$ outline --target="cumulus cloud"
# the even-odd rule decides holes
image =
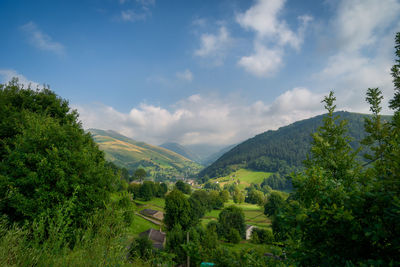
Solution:
[[[18,78],[19,83],[23,85],[24,85],[25,88],[28,88],[29,86],[34,89],[39,88],[41,87],[39,83],[32,81],[26,78],[26,77],[19,73],[14,70],[8,69],[0,69],[0,82],[4,84],[4,83],[8,83],[13,78]]]
[[[346,109],[361,112],[368,112],[368,106],[365,102],[363,96],[367,88],[374,87],[380,87],[383,91],[385,103],[382,106],[387,107],[386,103],[393,95],[393,87],[390,72],[391,65],[393,64],[393,55],[394,33],[400,30],[400,23],[398,23],[400,16],[400,2],[393,0],[384,1],[374,0],[342,0],[337,7],[336,13],[331,23],[329,31],[333,33],[332,37],[332,43],[336,44],[336,50],[331,56],[327,57],[326,64],[321,71],[314,76],[321,87],[333,87],[337,92],[338,100]],[[390,111],[386,108],[384,112],[389,113]]]
[[[168,141],[174,141],[184,144],[216,144],[225,145],[239,142],[267,130],[286,125],[295,121],[313,116],[322,113],[322,95],[316,95],[305,88],[294,88],[278,97],[273,103],[266,103],[259,101],[252,103],[245,103],[241,97],[220,97],[216,95],[203,96],[199,94],[193,95],[178,102],[168,108],[147,104],[143,104],[133,108],[127,113],[120,112],[111,107],[100,104],[94,104],[86,106],[77,106],[82,121],[85,128],[113,129],[135,139],[155,144],[159,144]]]
[[[287,24],[285,20],[281,19],[280,16],[285,4],[285,0],[259,0],[246,11],[237,15],[236,20],[239,25],[245,29],[250,30],[255,32],[254,47],[255,52],[252,55],[243,57],[239,60],[238,65],[244,67],[245,70],[257,76],[272,76],[282,65],[282,60],[284,53],[285,47],[289,46],[299,51],[304,39],[304,33],[308,24],[313,19],[309,15],[303,15],[298,17],[300,26],[296,32],[292,31]]]
[[[181,72],[177,72],[176,75],[176,77],[180,80],[191,82],[193,80],[193,76],[192,72],[188,69],[185,70]]]
[[[244,56],[239,60],[238,65],[244,67],[246,71],[247,71],[255,75],[260,77],[273,75],[282,64],[282,53],[283,53],[282,49],[269,49],[261,44],[256,43],[255,48],[255,53],[249,56]]]
[[[224,56],[226,51],[227,46],[230,44],[231,40],[228,30],[225,26],[220,26],[217,33],[213,34],[209,33],[205,33],[201,35],[200,40],[200,46],[194,53],[195,56],[204,57],[213,57],[215,61],[215,65],[221,65]]]
[[[64,55],[65,53],[65,49],[63,45],[61,43],[53,41],[51,37],[48,35],[42,32],[35,23],[31,21],[31,22],[27,23],[19,28],[26,34],[28,38],[30,43],[37,48],[44,51],[49,51],[59,55]]]

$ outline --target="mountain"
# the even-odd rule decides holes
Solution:
[[[237,145],[235,144],[223,148],[217,152],[214,153],[206,157],[201,160],[201,164],[205,166],[208,166],[217,160],[223,155],[227,152],[229,151]]]
[[[145,169],[148,173],[151,176],[158,179],[169,179],[179,177],[191,177],[201,169],[200,165],[174,152],[164,148],[147,144],[143,142],[139,142],[111,130],[106,131],[97,129],[89,129],[88,131],[91,133],[94,140],[105,153],[106,159],[114,163],[118,166],[127,168],[131,173],[136,169],[141,167]]]
[[[168,142],[161,145],[159,146],[174,152],[182,156],[195,162],[200,163],[200,157],[198,156],[193,152],[189,149],[177,143],[172,142]]]
[[[296,122],[292,124],[278,129],[265,132],[247,140],[235,147],[223,155],[215,162],[200,172],[199,177],[219,177],[224,176],[239,168],[245,168],[263,171],[287,173],[297,168],[301,168],[303,162],[310,151],[312,138],[311,134],[316,132],[317,128],[322,125],[323,114],[312,118]],[[353,140],[350,144],[355,149],[360,148],[360,141],[364,138],[366,134],[364,130],[364,118],[369,115],[341,111],[334,114],[339,115],[341,120],[344,119],[348,120],[348,134]],[[391,116],[383,116],[383,119],[390,120]]]

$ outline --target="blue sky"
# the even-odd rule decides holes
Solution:
[[[390,73],[394,58],[394,34],[400,30],[400,2],[396,0],[327,0],[323,1],[267,0],[244,1],[224,0],[179,1],[141,0],[32,1],[2,0],[0,4],[0,82],[6,82],[15,75],[24,83],[47,84],[60,96],[69,100],[71,105],[80,112],[83,125],[87,128],[113,129],[133,138],[155,144],[172,141],[188,144],[213,144],[226,145],[238,142],[269,129],[273,129],[323,112],[320,101],[329,90],[334,90],[338,100],[338,109],[367,113],[368,107],[364,102],[365,90],[369,87],[379,87],[383,90],[386,102],[393,94]]]

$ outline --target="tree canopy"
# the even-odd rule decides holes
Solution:
[[[68,202],[71,207],[71,216],[75,225],[82,225],[89,214],[93,211],[104,206],[116,182],[116,177],[112,171],[106,164],[103,153],[98,148],[89,134],[85,133],[80,124],[76,111],[70,109],[67,101],[60,98],[49,89],[35,90],[25,88],[15,79],[9,83],[0,85],[0,213],[6,216],[10,222],[17,222],[32,221],[42,216],[50,216],[56,207]],[[69,202],[74,199],[73,203]]]

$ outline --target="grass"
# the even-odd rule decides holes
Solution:
[[[238,207],[242,208],[245,216],[245,222],[246,224],[250,224],[261,228],[269,228],[271,223],[268,217],[263,213],[264,211],[263,207],[258,206],[258,205],[246,203],[236,204],[231,200],[229,200],[224,206],[226,207],[232,205],[238,206]],[[207,223],[213,220],[218,220],[219,214],[222,210],[213,210],[211,211],[206,213],[202,219],[201,220],[202,225],[207,225]]]
[[[151,209],[163,211],[163,210],[165,206],[165,199],[163,198],[153,198],[152,200],[148,201],[144,201],[135,199],[134,202],[138,205],[138,209],[141,210],[145,208],[149,208]]]
[[[129,228],[129,234],[136,236],[140,233],[146,231],[151,228],[158,229],[159,229],[159,226],[149,221],[148,221],[141,217],[135,214],[134,219],[130,227]]]
[[[239,180],[240,182],[238,186],[240,189],[244,189],[246,187],[250,186],[251,182],[252,183],[260,184],[264,179],[269,177],[272,173],[268,172],[256,171],[245,169],[240,169],[236,171],[227,176],[216,178],[209,181],[213,182],[217,182],[218,181],[222,188],[225,184],[231,184],[238,181]]]

